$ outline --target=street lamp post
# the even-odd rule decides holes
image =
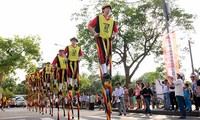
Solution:
[[[192,74],[194,74],[194,69],[193,60],[191,47],[191,42],[192,41],[188,40],[189,49],[190,55],[191,64],[192,70]]]
[[[169,32],[170,34],[169,27],[169,20],[170,8],[168,2],[167,4],[165,0],[163,0],[163,11],[166,23],[166,26],[167,34],[169,41],[168,39],[168,44],[170,55],[170,59],[171,67],[170,65],[171,69],[172,75],[175,79],[176,77],[175,68],[174,57],[172,56],[174,56],[172,52],[171,54],[172,50],[172,43],[171,42]]]

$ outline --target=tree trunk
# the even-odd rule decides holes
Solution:
[[[130,68],[128,66],[124,66],[125,70],[125,79],[124,84],[127,86],[130,82]]]

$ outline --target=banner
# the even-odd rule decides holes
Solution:
[[[162,42],[163,52],[165,67],[166,72],[166,76],[174,76],[172,77],[176,78],[176,73],[179,73],[179,69],[178,54],[177,50],[176,39],[175,32],[173,31],[174,32],[170,32],[170,33],[163,36]]]

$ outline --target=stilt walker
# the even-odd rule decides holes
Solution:
[[[77,106],[78,118],[78,120],[80,120],[80,89],[79,89],[75,91],[77,96],[77,104],[78,102]],[[80,79],[79,72],[77,72],[77,81],[78,89],[80,86]],[[79,63],[78,61],[78,65],[79,67]]]
[[[111,102],[112,86],[111,80],[112,70],[112,41],[117,34],[118,32],[117,26],[116,26],[115,22],[109,15],[111,11],[111,5],[109,4],[104,4],[106,5],[102,6],[102,15],[99,15],[96,17],[89,23],[88,28],[94,36],[97,44],[97,53],[99,58],[100,66],[100,73],[102,81],[102,91],[104,99],[105,106],[106,110],[107,120],[110,120],[111,118]],[[113,33],[114,30],[114,35]],[[108,70],[109,67],[109,72]]]
[[[59,50],[59,54],[55,57],[52,63],[52,64],[54,67],[55,68],[56,68],[58,72],[57,75],[58,75],[57,79],[59,84],[58,97],[58,117],[57,119],[59,120],[60,119],[59,114],[59,109],[60,99],[62,95],[63,84],[63,80],[66,85],[67,79],[67,72],[66,68],[67,68],[64,54],[63,53],[64,50]]]
[[[78,110],[77,108],[78,114],[78,120],[80,119],[80,104],[79,106],[80,100],[79,101],[80,97],[80,92],[79,87],[80,87],[79,70],[79,61],[81,60],[82,56],[82,52],[81,48],[77,45],[78,40],[74,37],[70,39],[71,43],[71,45],[67,46],[65,49],[64,54],[66,54],[67,63],[68,79],[68,89],[70,100],[70,105],[73,113],[73,105],[72,101],[73,97],[72,95],[73,95],[72,89],[74,88],[75,93],[76,92],[78,103]],[[72,118],[74,117],[72,114]],[[73,84],[72,82],[73,80]]]
[[[44,68],[43,69],[43,80],[44,78],[43,86],[44,84],[43,89],[45,89],[47,97],[48,98],[45,98],[46,103],[45,108],[46,108],[45,111],[47,114],[47,101],[51,102],[50,101],[50,95],[49,97],[52,88],[51,87],[50,85],[51,81],[51,75],[53,71],[52,67],[50,63],[51,62],[47,62]]]

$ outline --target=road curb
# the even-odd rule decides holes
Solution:
[[[169,115],[180,116],[180,112],[178,111],[172,111],[158,110],[152,110],[152,114],[165,115]],[[186,112],[187,116],[195,116],[200,117],[200,111],[194,111],[190,112]],[[144,111],[142,110],[127,110],[128,113],[144,113]],[[118,109],[111,109],[114,111],[118,111]]]

